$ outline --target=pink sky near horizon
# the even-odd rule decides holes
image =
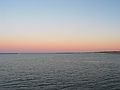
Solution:
[[[96,51],[111,50],[120,50],[120,43],[115,44],[117,43],[116,42],[112,43],[114,42],[102,42],[96,41],[98,42],[94,41],[94,43],[92,40],[91,44],[89,41],[80,41],[82,42],[78,41],[79,42],[75,41],[66,41],[68,40],[64,41],[66,40],[60,41],[43,41],[45,42],[41,41],[28,41],[24,40],[26,41],[22,40],[21,42],[19,41],[5,40],[1,39],[4,41],[0,44],[0,52],[79,52],[92,51]]]

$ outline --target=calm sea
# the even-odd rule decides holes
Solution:
[[[116,54],[88,53],[81,53],[79,54],[0,54],[0,90],[120,90],[120,55]]]

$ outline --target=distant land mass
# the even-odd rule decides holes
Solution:
[[[120,54],[120,51],[101,51],[99,52],[95,52],[98,53],[103,53],[114,54]]]
[[[20,54],[18,53],[0,53],[1,54]]]

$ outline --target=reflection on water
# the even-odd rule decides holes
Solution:
[[[23,90],[120,90],[120,55],[110,54],[89,53],[82,53],[80,54],[1,54],[0,57],[0,90],[14,90],[18,89]]]

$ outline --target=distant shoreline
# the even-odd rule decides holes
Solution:
[[[98,53],[102,53],[113,54],[120,54],[120,51],[101,51],[99,52],[95,52]]]
[[[20,54],[18,53],[0,53],[1,54]]]

